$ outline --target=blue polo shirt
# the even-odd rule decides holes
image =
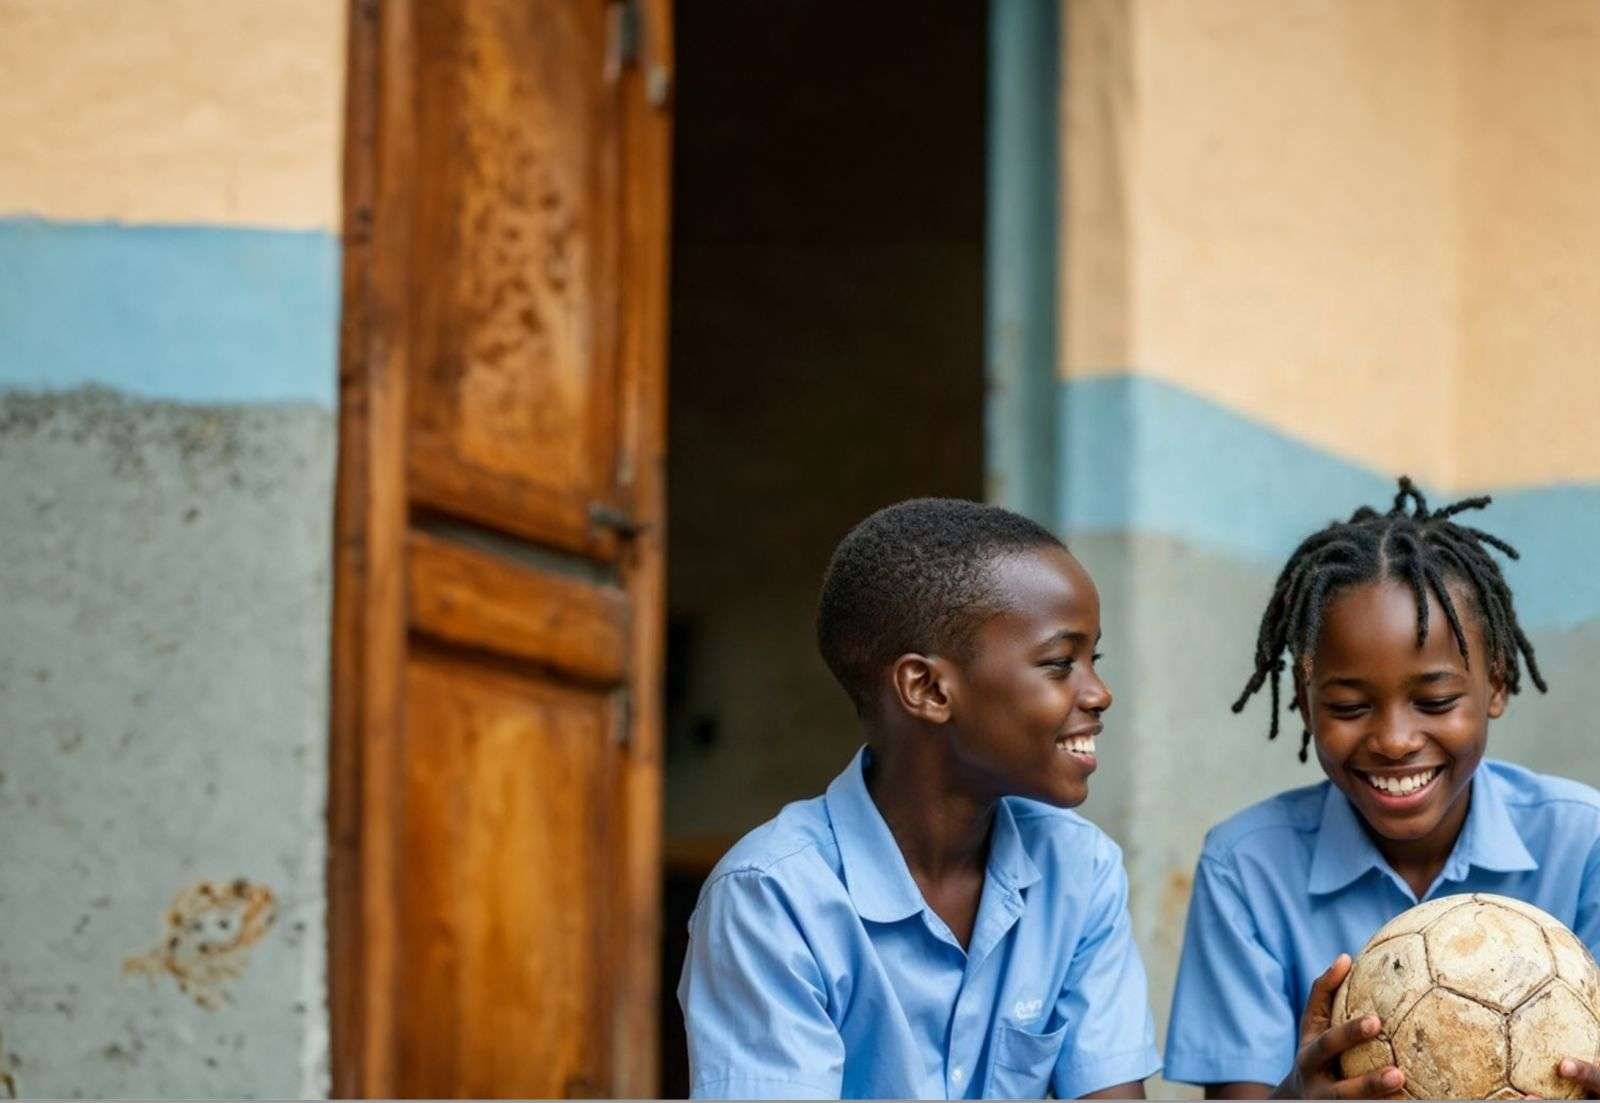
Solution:
[[[1298,1042],[1298,1022],[1313,982],[1342,951],[1355,955],[1382,925],[1420,901],[1381,855],[1345,794],[1327,781],[1273,797],[1234,816],[1208,833],[1199,859],[1168,1029],[1165,1077],[1196,1084],[1238,1081],[1277,1084],[1289,1072]],[[1566,923],[1593,952],[1600,951],[1600,794],[1585,785],[1485,759],[1473,777],[1469,810],[1454,849],[1423,900],[1466,892],[1496,893],[1531,903]]]
[[[892,834],[865,787],[863,750],[820,797],[793,804],[738,843],[710,874],[690,923],[690,946],[678,993],[687,1024],[693,1095],[698,1098],[903,1097],[942,1098],[1072,1096],[1149,1076],[1158,1069],[1144,968],[1132,939],[1120,851],[1099,829],[1073,813],[1015,797],[1000,801],[994,818],[986,876],[972,937],[966,951],[923,899]]]

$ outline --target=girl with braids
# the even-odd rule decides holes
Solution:
[[[1600,792],[1484,757],[1489,726],[1527,679],[1545,692],[1532,645],[1519,625],[1512,595],[1495,556],[1518,557],[1512,545],[1459,519],[1490,504],[1483,496],[1432,510],[1413,482],[1403,477],[1391,510],[1364,508],[1310,536],[1289,556],[1262,618],[1250,677],[1233,709],[1238,712],[1264,687],[1270,696],[1269,739],[1277,736],[1282,692],[1304,721],[1300,760],[1313,751],[1328,780],[1278,795],[1232,817],[1208,833],[1197,867],[1164,1056],[1167,1078],[1205,1085],[1207,1098],[1316,1097],[1371,1098],[1402,1092],[1405,1077],[1393,1067],[1341,1080],[1337,1055],[1386,1028],[1372,1016],[1329,1030],[1332,996],[1350,967],[1350,955],[1392,917],[1422,901],[1459,892],[1490,892],[1528,901],[1566,922],[1591,949],[1600,952]],[[1600,1096],[1600,1070],[1573,1055],[1560,1072]]]

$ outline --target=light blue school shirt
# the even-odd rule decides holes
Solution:
[[[1276,1085],[1288,1074],[1298,1043],[1298,1022],[1313,982],[1342,951],[1355,955],[1382,925],[1420,901],[1380,854],[1347,797],[1329,781],[1281,794],[1239,813],[1208,833],[1198,864],[1167,1036],[1164,1073],[1168,1079],[1200,1084],[1244,1080]],[[1600,952],[1600,793],[1580,783],[1539,774],[1504,762],[1484,760],[1473,777],[1469,813],[1445,866],[1422,900],[1466,892],[1496,893],[1531,903],[1566,923],[1593,952]]]
[[[711,873],[690,922],[690,946],[678,993],[686,1021],[694,1098],[905,1097],[939,1098],[1072,1096],[1152,1075],[1158,1068],[1144,967],[1132,940],[1120,851],[1100,830],[1074,813],[1011,797],[997,806],[981,900],[967,951],[925,902],[865,784],[863,750],[818,798],[792,804],[738,843]]]

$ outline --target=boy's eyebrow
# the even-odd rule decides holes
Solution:
[[[1043,648],[1051,646],[1060,641],[1088,641],[1087,633],[1080,630],[1064,629],[1051,634],[1040,643],[1039,647]],[[1100,637],[1096,636],[1096,645],[1098,645]]]

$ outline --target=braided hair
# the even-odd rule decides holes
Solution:
[[[1489,496],[1470,497],[1432,511],[1411,478],[1402,476],[1392,508],[1384,514],[1363,505],[1345,522],[1333,522],[1301,543],[1284,566],[1260,623],[1254,657],[1255,670],[1231,710],[1241,712],[1251,696],[1269,682],[1272,706],[1268,739],[1276,739],[1279,729],[1279,703],[1285,650],[1297,664],[1307,662],[1319,636],[1325,604],[1337,589],[1386,577],[1408,583],[1416,599],[1418,647],[1425,643],[1429,632],[1428,594],[1436,596],[1464,662],[1468,659],[1468,641],[1446,580],[1451,578],[1467,585],[1482,626],[1491,672],[1502,679],[1510,694],[1520,691],[1522,658],[1533,683],[1542,693],[1547,691],[1532,646],[1517,620],[1511,591],[1489,549],[1496,549],[1512,560],[1520,557],[1511,545],[1491,534],[1451,519],[1459,513],[1488,506]],[[1306,762],[1311,735],[1308,718],[1298,755]]]

